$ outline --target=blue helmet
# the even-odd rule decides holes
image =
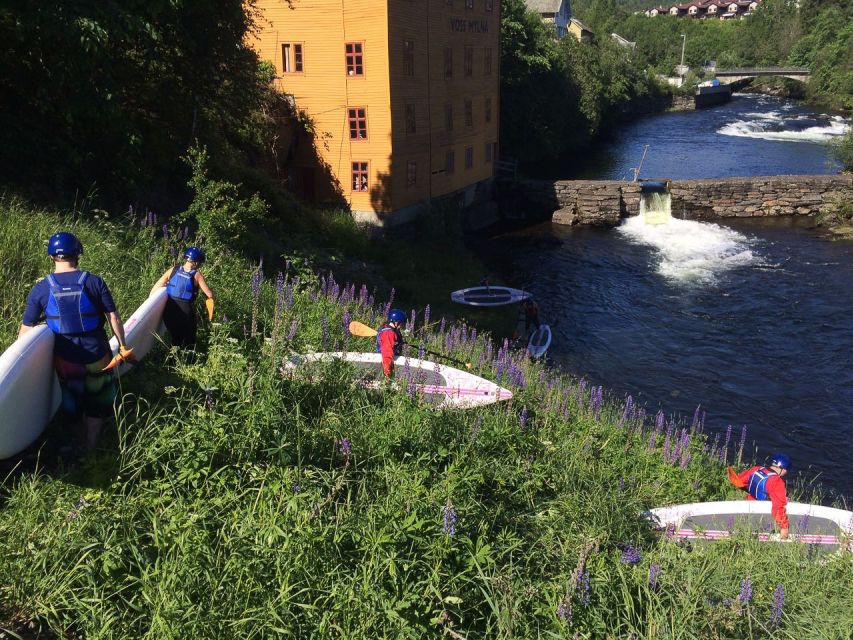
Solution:
[[[403,323],[407,321],[407,316],[405,312],[399,309],[392,309],[389,313],[387,319],[388,322],[392,322]]]
[[[185,259],[199,263],[203,263],[206,257],[205,252],[201,249],[195,246],[191,246],[186,249],[183,255]]]
[[[49,238],[47,248],[47,255],[61,259],[68,258],[75,258],[83,253],[83,245],[75,235],[69,232],[58,232]]]
[[[778,453],[771,456],[770,461],[770,466],[777,466],[782,469],[790,471],[792,465],[791,460],[786,454]]]

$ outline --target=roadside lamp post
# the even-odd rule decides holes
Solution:
[[[686,41],[686,34],[681,34],[682,39],[682,43],[681,60],[680,65],[683,69],[684,64],[684,60]]]

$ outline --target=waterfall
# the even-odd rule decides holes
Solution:
[[[650,191],[652,192],[642,192],[640,202],[640,216],[645,224],[666,224],[672,219],[671,212],[671,198],[669,192]]]

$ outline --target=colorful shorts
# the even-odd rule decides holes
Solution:
[[[112,372],[102,372],[103,368],[108,365],[112,356],[108,352],[102,359],[90,364],[82,364],[71,362],[55,356],[54,363],[62,391],[62,407],[65,412],[73,416],[106,417],[112,414],[114,401],[117,394],[117,386]]]

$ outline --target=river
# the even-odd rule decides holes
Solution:
[[[555,335],[548,357],[570,372],[645,404],[648,410],[679,414],[689,421],[697,404],[707,411],[707,429],[713,433],[747,426],[748,452],[760,460],[778,450],[789,454],[796,464],[795,483],[820,482],[831,491],[853,498],[853,458],[849,455],[853,421],[853,241],[834,241],[794,219],[744,220],[714,223],[677,220],[655,227],[633,217],[614,230],[570,228],[547,224],[492,238],[480,247],[497,274],[532,291]],[[589,178],[624,178],[639,161],[644,143],[650,148],[642,169],[642,177],[687,178],[751,175],[829,173],[837,170],[824,141],[843,132],[845,123],[837,117],[812,112],[793,101],[746,94],[721,107],[696,112],[663,114],[638,121],[622,129],[619,140],[605,148]]]

